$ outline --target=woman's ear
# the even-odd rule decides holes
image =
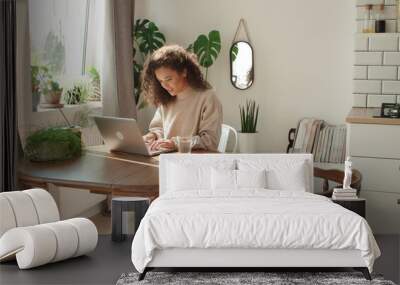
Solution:
[[[187,78],[187,69],[186,68],[184,69],[182,74],[184,78]]]

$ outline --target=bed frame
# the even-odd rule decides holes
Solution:
[[[362,258],[359,250],[304,249],[271,249],[237,248],[220,248],[216,249],[212,248],[203,249],[191,248],[171,248],[155,250],[153,258],[149,263],[143,272],[139,276],[139,280],[143,280],[147,272],[156,268],[231,268],[240,271],[246,271],[246,269],[279,268],[339,268],[349,267],[362,272],[364,276],[367,280],[371,280],[370,274],[365,262]],[[304,160],[307,165],[309,174],[308,187],[307,192],[313,193],[313,161],[312,154],[223,154],[224,159],[250,158],[264,158],[262,157],[276,158],[286,156],[290,156],[295,159]],[[172,160],[181,158],[183,154],[169,154],[160,156],[160,195],[166,191],[165,186],[168,178],[166,167],[162,167],[166,160]],[[221,154],[192,154],[190,158],[199,161],[206,161],[211,164],[216,160],[221,159]]]
[[[139,276],[139,280],[143,280],[147,272],[157,268],[227,268],[238,269],[238,271],[246,271],[246,269],[263,268],[328,268],[349,267],[362,272],[367,281],[372,279],[359,250],[337,250],[303,249],[238,249],[234,248],[224,249],[197,249],[189,248],[185,249],[179,248],[170,248],[172,249],[156,250],[154,253],[153,259]]]

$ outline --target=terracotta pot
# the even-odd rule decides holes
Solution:
[[[43,95],[43,103],[50,104],[59,104],[61,99],[62,91],[51,91],[51,92],[44,94]]]

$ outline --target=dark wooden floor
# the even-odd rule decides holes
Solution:
[[[0,265],[0,285],[23,284],[115,284],[121,274],[125,272],[133,272],[134,268],[131,262],[130,253],[131,243],[132,237],[121,243],[113,243],[109,235],[101,235],[96,250],[87,256],[80,257],[28,270],[19,270],[15,262],[9,262]],[[385,279],[389,279],[399,284],[400,278],[400,236],[377,236],[376,238],[382,252],[382,257],[376,261],[374,272],[384,274]]]
[[[126,241],[118,243],[112,242],[110,235],[100,235],[98,245],[96,250],[86,256],[83,256],[27,270],[19,270],[15,262],[4,263],[0,265],[0,285],[23,284],[81,284],[115,284],[122,273],[135,271],[130,257],[132,237]]]

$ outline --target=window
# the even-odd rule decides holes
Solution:
[[[32,107],[34,111],[65,106],[82,104],[88,102],[101,101],[99,66],[96,61],[95,47],[97,39],[96,23],[98,19],[96,11],[96,1],[86,0],[29,0],[29,11],[31,51],[32,93]],[[98,1],[97,6],[100,6]]]

